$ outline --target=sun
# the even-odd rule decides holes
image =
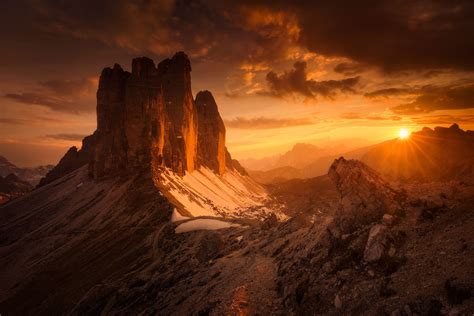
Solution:
[[[401,139],[405,139],[409,138],[410,134],[410,133],[407,128],[402,128],[401,130],[400,128],[399,134],[399,138]]]

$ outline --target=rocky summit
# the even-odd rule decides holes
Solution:
[[[52,172],[42,181],[41,185],[48,183],[85,164],[89,164],[89,173],[96,179],[114,174],[133,172],[145,168],[152,170],[159,168],[168,168],[180,175],[190,172],[201,167],[206,167],[221,175],[228,169],[241,168],[238,163],[233,162],[225,147],[225,127],[211,92],[201,91],[193,98],[191,87],[191,64],[186,54],[179,52],[169,59],[165,59],[157,65],[147,57],[134,58],[131,73],[122,69],[117,63],[111,68],[105,68],[101,73],[97,95],[97,129],[94,134],[84,139],[82,149],[71,148]]]

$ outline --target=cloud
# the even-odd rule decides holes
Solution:
[[[344,62],[342,63],[337,64],[333,70],[337,73],[339,73],[348,76],[352,76],[360,74],[366,71],[368,67],[361,64],[352,62],[353,63]]]
[[[307,78],[307,63],[299,61],[295,63],[293,69],[280,74],[278,74],[272,71],[268,73],[266,77],[269,89],[265,94],[277,97],[282,97],[294,94],[302,96],[309,99],[314,99],[318,97],[333,98],[340,93],[354,93],[356,92],[355,88],[359,81],[360,77],[354,77],[337,80],[333,80],[317,81]]]
[[[0,124],[9,125],[37,125],[42,123],[46,123],[51,124],[51,123],[60,124],[69,124],[72,122],[65,120],[39,116],[35,116],[29,119],[17,118],[0,118]]]
[[[7,93],[3,97],[17,103],[28,105],[37,105],[46,107],[54,111],[75,114],[87,113],[95,111],[95,92],[97,88],[97,80],[93,78],[72,80],[59,80],[41,81],[37,83],[39,88],[34,91]]]
[[[84,78],[76,80],[62,79],[58,80],[40,81],[38,84],[41,86],[58,95],[69,96],[77,96],[83,94],[93,94],[96,92],[98,84],[98,78],[91,77],[93,78]]]
[[[46,138],[54,139],[58,140],[75,141],[82,141],[87,135],[78,134],[68,133],[60,133],[58,134],[53,134],[45,135]]]
[[[142,52],[151,52],[159,54],[168,54],[181,48],[181,44],[176,41],[177,36],[173,31],[173,11],[175,7],[175,1],[169,0],[159,0],[141,1],[111,0],[101,1],[85,0],[80,2],[72,2],[65,5],[60,0],[45,0],[32,2],[41,19],[43,29],[49,32],[72,35],[77,38],[99,41],[109,45],[120,47],[135,53]]]
[[[315,123],[313,120],[304,118],[284,118],[280,119],[265,117],[246,118],[244,117],[237,117],[230,120],[225,120],[225,126],[230,128],[241,129],[272,129],[298,126],[311,125]]]
[[[32,122],[30,120],[13,118],[0,118],[0,124],[11,125],[26,125]]]
[[[401,96],[411,94],[419,93],[420,90],[416,88],[402,88],[392,87],[390,88],[386,88],[377,90],[364,94],[365,97],[370,98],[386,97]]]
[[[446,1],[438,0],[429,0],[371,1],[367,0],[350,2],[341,0],[329,1],[303,1],[297,2],[273,1],[267,0],[266,5],[277,10],[285,10],[296,17],[300,30],[298,43],[310,51],[328,56],[342,56],[361,63],[379,67],[386,71],[390,71],[449,68],[463,70],[474,70],[474,42],[468,35],[474,33],[472,18],[474,14],[474,3],[469,0]]]
[[[391,108],[391,109],[395,114],[404,115],[409,115],[427,113],[433,112],[439,110],[450,110],[469,109],[474,108],[474,84],[466,84],[464,85],[454,85],[437,87],[431,86],[426,87],[421,90],[420,93],[413,102],[399,105]]]
[[[428,115],[430,116],[425,116],[411,117],[411,119],[418,124],[423,125],[451,125],[454,123],[469,123],[474,124],[474,115],[464,115],[460,116],[456,115]]]
[[[386,120],[395,121],[400,121],[402,118],[399,116],[391,115],[387,116],[379,115],[364,115],[356,113],[350,112],[352,113],[345,113],[341,115],[341,118],[346,119],[358,119],[365,120],[382,121]]]

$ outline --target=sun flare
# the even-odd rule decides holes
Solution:
[[[407,128],[402,128],[399,132],[399,138],[401,139],[405,139],[409,138],[410,134],[410,133]]]

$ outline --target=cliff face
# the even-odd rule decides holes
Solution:
[[[220,116],[217,105],[210,91],[201,91],[196,96],[195,102],[198,118],[198,164],[204,166],[208,167],[221,175],[224,174],[226,167],[225,128],[223,121]]]
[[[93,143],[84,150],[71,149],[60,162],[53,173],[42,184],[50,182],[65,174],[74,170],[89,162],[89,173],[96,179],[107,175],[125,172],[133,173],[142,168],[150,168],[154,171],[161,167],[167,167],[181,176],[202,166],[209,168],[219,175],[223,175],[226,169],[237,169],[240,173],[246,174],[237,162],[233,162],[225,147],[225,127],[212,94],[208,91],[199,92],[194,101],[191,88],[191,67],[189,59],[184,53],[179,52],[170,59],[163,60],[156,67],[154,61],[145,57],[135,58],[132,62],[132,73],[123,70],[120,65],[104,69],[100,77],[97,95],[97,129],[93,136]]]
[[[132,63],[132,74],[127,73],[117,66],[112,69],[106,68],[102,73],[99,86],[97,111],[99,138],[91,168],[91,173],[97,178],[112,172],[140,168],[151,164],[154,167],[167,167],[181,175],[188,171],[193,171],[197,165],[198,123],[198,117],[191,90],[191,68],[189,60],[184,53],[177,53],[173,58],[164,60],[156,67],[151,59],[144,57],[134,59]]]

